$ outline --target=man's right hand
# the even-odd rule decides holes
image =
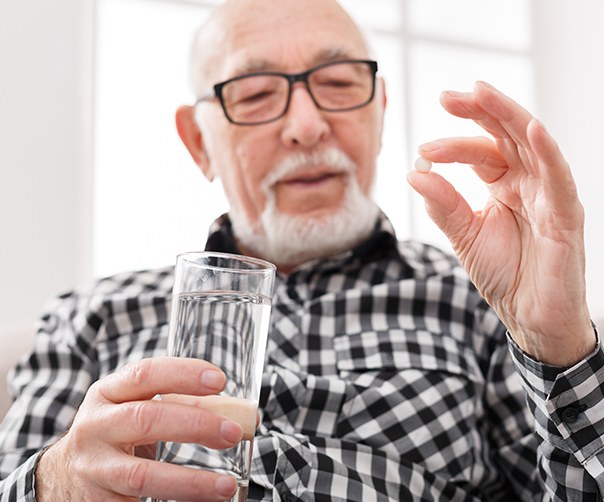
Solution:
[[[178,402],[153,399],[157,394],[173,393],[198,396],[215,394],[221,391],[226,383],[225,375],[212,364],[200,360],[177,358],[152,358],[130,364],[115,373],[100,380],[91,386],[68,432],[41,456],[36,472],[36,501],[41,502],[64,500],[108,501],[138,501],[140,496],[197,501],[229,500],[236,491],[236,482],[232,477],[143,458],[135,457],[135,448],[161,441],[192,442],[219,449],[232,447],[242,439],[241,426],[210,411]]]

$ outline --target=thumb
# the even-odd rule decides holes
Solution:
[[[414,170],[408,173],[407,179],[412,188],[423,197],[428,215],[445,234],[453,245],[453,249],[457,250],[463,247],[463,242],[469,238],[468,232],[473,220],[474,215],[473,211],[467,202],[455,189],[452,184],[435,172],[419,172]]]

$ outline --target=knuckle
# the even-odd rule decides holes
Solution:
[[[122,372],[124,376],[128,381],[130,383],[138,386],[145,382],[148,378],[152,370],[152,361],[149,359],[143,359],[143,360],[132,362],[123,367]]]
[[[84,406],[88,404],[89,401],[96,401],[100,396],[104,397],[104,391],[106,383],[104,379],[100,379],[92,383],[87,392],[84,398],[83,403]]]
[[[477,164],[477,166],[482,167],[487,167],[489,166],[491,162],[491,158],[489,154],[487,153],[482,153],[479,158]]]
[[[70,447],[76,450],[86,451],[91,445],[97,441],[99,425],[100,421],[97,415],[90,413],[85,410],[80,409],[76,415],[71,426],[65,435],[66,440]]]
[[[91,467],[87,461],[87,456],[79,454],[82,451],[86,451],[78,447],[78,445],[71,445],[76,447],[74,450],[70,452],[65,462],[65,465],[72,476],[72,478],[79,479],[90,479]]]
[[[147,437],[151,435],[155,423],[157,423],[159,419],[159,407],[151,406],[149,401],[133,403],[126,407],[125,412],[129,418],[132,428],[139,438]]]
[[[148,464],[141,462],[135,462],[119,471],[123,478],[123,483],[128,493],[139,494],[143,493],[144,489],[148,482],[150,474]]]
[[[80,412],[86,408],[92,409],[104,403],[111,402],[111,391],[112,383],[116,378],[117,374],[111,374],[100,379],[92,383],[87,392],[80,408]]]
[[[187,425],[191,435],[195,437],[198,440],[202,440],[203,436],[207,436],[214,428],[217,435],[211,434],[213,440],[220,439],[217,429],[218,429],[218,419],[211,417],[199,410],[191,410],[191,411]]]
[[[86,449],[89,445],[90,439],[90,435],[88,432],[86,427],[74,426],[69,431],[67,436],[69,441],[69,445],[76,451],[86,451]]]

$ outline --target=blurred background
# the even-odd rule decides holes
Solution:
[[[9,0],[0,2],[0,335],[4,343],[26,344],[44,302],[57,293],[90,282],[92,278],[121,271],[174,264],[175,254],[204,247],[207,227],[219,213],[228,209],[217,183],[209,184],[200,174],[177,137],[173,117],[176,107],[193,99],[187,84],[188,47],[193,31],[218,0]],[[470,90],[477,79],[491,82],[537,115],[558,140],[573,169],[586,213],[588,298],[594,319],[604,318],[604,237],[598,222],[604,212],[604,162],[596,156],[603,141],[604,90],[604,3],[599,0],[374,0],[344,0],[344,4],[367,31],[389,91],[386,131],[374,195],[393,221],[401,238],[412,237],[447,247],[447,243],[425,215],[422,201],[408,189],[404,175],[413,165],[418,144],[441,136],[481,134],[477,126],[446,115],[437,101],[444,89]],[[477,209],[485,202],[485,191],[466,166],[436,166],[450,178]]]

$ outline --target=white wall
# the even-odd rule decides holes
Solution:
[[[0,336],[5,337],[32,324],[45,299],[57,292],[90,279],[90,196],[87,110],[80,105],[86,102],[89,81],[90,19],[91,0],[22,0],[0,2],[0,175]],[[604,49],[604,34],[597,28],[604,20],[604,6],[600,0],[535,0],[535,39],[539,63],[538,84],[539,114],[558,139],[573,166],[587,213],[587,244],[589,299],[594,315],[604,318],[604,260],[604,238],[599,229],[599,218],[604,209],[604,198],[600,194],[604,179],[604,167],[595,153],[603,134],[600,117],[604,116],[604,76],[600,68]]]
[[[537,70],[537,97],[540,117],[557,140],[572,168],[586,213],[586,246],[588,289],[588,298],[593,318],[604,320],[604,235],[602,222],[604,214],[604,162],[600,156],[600,149],[604,143],[604,63],[604,33],[601,27],[604,20],[604,3],[600,0],[584,0],[577,2],[570,0],[539,0],[534,2],[535,10],[534,21]]]
[[[43,303],[49,296],[78,282],[84,265],[79,218],[85,205],[80,204],[81,162],[85,140],[80,103],[82,98],[82,66],[85,62],[80,55],[84,38],[82,33],[84,0],[20,0],[0,2],[0,287],[0,336],[5,337],[13,332],[28,329]]]

